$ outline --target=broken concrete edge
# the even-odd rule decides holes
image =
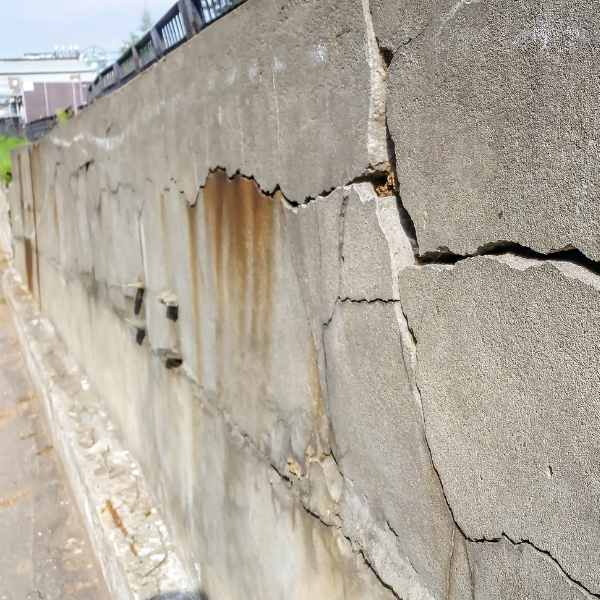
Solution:
[[[137,461],[123,446],[99,399],[89,391],[89,384],[58,339],[51,323],[40,311],[34,299],[22,284],[20,277],[14,269],[8,269],[3,278],[5,296],[12,314],[22,351],[37,393],[46,411],[56,447],[59,451],[62,461],[112,597],[121,600],[147,600],[157,594],[169,592],[179,600],[196,600],[200,597],[190,577],[186,574]]]

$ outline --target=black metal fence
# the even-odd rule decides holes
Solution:
[[[194,36],[210,24],[247,0],[179,0],[176,4],[134,45],[125,52],[117,61],[100,73],[89,88],[89,103],[100,97],[108,95],[132,79],[166,54]]]

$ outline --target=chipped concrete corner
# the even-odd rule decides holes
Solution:
[[[113,558],[106,575],[117,597],[146,599],[164,591],[197,593],[206,598],[446,600],[510,598],[588,598],[600,596],[597,478],[600,282],[597,201],[597,89],[578,97],[569,81],[579,73],[598,79],[593,43],[600,19],[585,3],[552,0],[536,7],[517,2],[436,0],[425,7],[413,0],[291,1],[252,0],[230,13],[123,88],[57,128],[39,144],[14,150],[10,205],[15,267],[33,298],[25,296],[15,275],[9,275],[10,303],[40,377],[68,469],[87,500],[83,503],[99,553]]]

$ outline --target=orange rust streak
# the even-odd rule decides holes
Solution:
[[[6,420],[18,416],[23,410],[23,406],[19,406],[17,407],[4,409],[0,409],[0,421]]]
[[[117,527],[123,534],[127,539],[129,535],[119,515],[113,505],[111,500],[106,500],[102,508],[102,512],[108,511]],[[136,556],[138,555],[137,551],[132,541],[130,544],[130,548],[133,554]]]
[[[269,340],[272,293],[274,242],[274,227],[282,209],[280,199],[274,199],[261,192],[255,181],[236,174],[231,180],[222,169],[209,174],[203,193],[206,218],[206,235],[209,251],[209,258],[214,268],[214,294],[217,300],[217,316],[216,339],[217,355],[223,358],[236,354],[243,356],[245,352],[252,352],[266,368]],[[237,339],[236,348],[224,348],[225,341]],[[232,335],[223,335],[227,331]]]
[[[27,489],[18,491],[10,495],[0,499],[0,510],[4,510],[11,507],[16,503],[21,500],[30,497],[34,491],[30,488]]]
[[[53,447],[51,446],[46,446],[45,448],[40,451],[36,453],[36,456],[41,457],[48,455],[53,449]]]
[[[192,289],[195,332],[196,362],[198,380],[202,381],[201,333],[201,323],[200,304],[198,274],[198,264],[197,229],[196,225],[197,211],[196,205],[192,206],[187,205],[187,211],[190,257],[190,266]]]

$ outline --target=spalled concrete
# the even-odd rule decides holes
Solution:
[[[598,197],[598,107],[599,103],[597,45],[600,22],[594,8],[586,2],[525,2],[442,0],[425,4],[408,0],[376,0],[373,7],[375,30],[381,45],[394,54],[388,72],[388,123],[394,140],[401,197],[415,223],[421,254],[446,249],[461,255],[474,253],[482,246],[499,241],[515,242],[543,253],[574,246],[594,260],[600,260],[600,228],[596,212]]]

